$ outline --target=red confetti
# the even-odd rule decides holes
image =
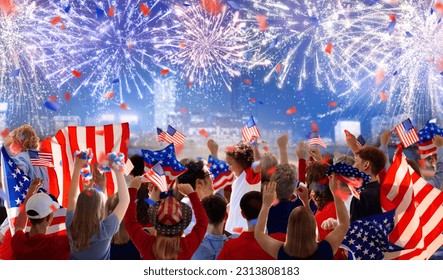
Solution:
[[[4,139],[7,135],[8,137],[9,132],[10,132],[8,128],[4,129],[1,133],[1,135]]]
[[[97,135],[104,136],[104,130],[98,130],[94,133]]]
[[[181,109],[180,107],[180,112],[183,113],[187,113],[187,109],[183,107]]]
[[[60,27],[61,30],[64,30],[66,28],[65,24],[62,24]]]
[[[251,80],[249,79],[245,79],[243,80],[244,84],[249,85],[251,84]]]
[[[58,17],[53,17],[50,22],[53,26],[54,25],[58,24],[61,20],[61,16],[56,16]]]
[[[113,17],[115,13],[115,7],[111,6],[108,11],[107,15],[110,17]]]
[[[327,104],[331,107],[336,107],[337,105],[337,103],[333,101],[332,101]]]
[[[2,10],[5,15],[8,15],[14,13],[16,10],[15,6],[13,2],[13,0],[0,0],[0,10]]]
[[[203,137],[208,138],[209,136],[206,130],[204,129],[200,129],[198,133],[203,136]]]
[[[233,232],[240,233],[244,232],[243,231],[243,228],[241,227],[235,227],[233,230]]]
[[[109,99],[111,99],[115,96],[114,95],[113,91],[111,91],[107,93],[103,96]]]
[[[127,42],[127,46],[129,50],[132,50],[134,46],[134,43],[130,38]]]
[[[278,64],[275,68],[276,72],[279,73],[281,72],[281,64]]]
[[[213,15],[216,15],[220,13],[222,9],[222,7],[221,3],[216,0],[201,0],[201,6],[209,13]]]
[[[262,31],[266,31],[268,26],[267,25],[267,19],[265,15],[257,15],[256,18],[259,25],[260,30]]]
[[[192,81],[188,81],[187,86],[190,87],[194,84],[193,83]]]
[[[313,132],[319,131],[318,125],[314,122],[316,121],[311,121],[311,128]]]
[[[386,101],[388,99],[388,95],[384,92],[380,92],[379,94],[381,101]]]
[[[439,2],[435,4],[435,9],[441,14],[443,14],[443,3],[441,2]]]
[[[250,100],[253,104],[254,103],[256,102],[255,98],[252,98],[251,96]]]
[[[234,152],[235,148],[232,146],[228,146],[225,151],[227,152],[231,152],[229,153]]]
[[[52,203],[50,207],[52,211],[56,211],[58,208],[53,204]]]
[[[72,73],[75,77],[80,78],[82,75],[82,73],[76,70],[72,70]]]
[[[287,110],[286,111],[286,115],[290,115],[295,113],[296,112],[296,108],[297,107],[293,106]]]
[[[332,43],[328,43],[325,49],[325,52],[329,54],[333,53],[332,52]]]
[[[145,16],[149,15],[151,12],[151,11],[148,6],[144,3],[141,3],[140,6],[141,13]]]
[[[127,104],[123,103],[121,103],[120,105],[120,109],[121,108],[125,110],[128,110],[129,108]]]
[[[375,82],[376,84],[380,84],[384,78],[386,73],[385,71],[381,69],[377,69],[377,72],[375,78]]]
[[[263,146],[263,150],[267,153],[269,153],[269,148],[267,146]]]
[[[180,49],[181,48],[185,48],[186,47],[186,43],[184,42],[179,42]]]
[[[277,167],[273,166],[266,171],[268,175],[272,175],[274,172],[275,174],[276,168]]]
[[[65,97],[66,101],[70,101],[71,97],[70,93],[66,92],[68,93],[65,93]]]
[[[440,57],[440,58],[437,63],[437,68],[439,71],[443,71],[443,57]]]
[[[164,76],[169,73],[169,69],[162,69],[160,72],[161,75]]]
[[[56,101],[57,99],[57,97],[55,96],[50,96],[48,100],[52,102]]]
[[[391,21],[396,21],[396,18],[394,14],[389,14],[389,17]]]

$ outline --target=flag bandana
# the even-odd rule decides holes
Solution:
[[[366,183],[370,182],[371,176],[363,172],[358,169],[346,164],[342,163],[336,163],[336,164],[329,166],[327,172],[328,177],[333,173],[337,173],[337,179],[347,184],[353,196],[360,200],[361,187],[364,181]]]
[[[439,128],[436,124],[436,119],[430,119],[422,129],[418,132],[419,140],[417,144],[419,149],[418,152],[419,153],[421,158],[425,158],[431,155],[436,153],[437,149],[432,140],[435,135],[438,135],[443,136],[443,129]]]

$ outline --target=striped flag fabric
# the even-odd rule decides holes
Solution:
[[[317,145],[322,147],[323,148],[327,148],[325,144],[321,138],[317,131],[313,131],[315,132],[310,133],[308,138],[307,143],[310,146]]]
[[[172,127],[169,124],[165,135],[165,141],[168,143],[174,143],[175,146],[182,146],[186,138],[186,136],[182,133]]]
[[[360,149],[366,145],[366,141],[363,137],[362,135],[359,135],[356,140],[357,140],[357,143],[356,143],[359,149]]]
[[[160,164],[161,163],[157,163],[147,172],[143,175],[145,177],[152,183],[161,191],[159,192],[167,192],[168,190],[168,185],[166,179],[165,173],[163,169]]]
[[[251,142],[254,137],[260,138],[260,133],[253,118],[253,116],[252,115],[246,125],[242,128],[242,136],[244,141]]]
[[[166,142],[166,131],[165,133],[162,129],[158,128],[157,129],[157,137],[158,143],[165,142]]]
[[[436,123],[436,119],[430,119],[422,129],[418,132],[419,140],[417,144],[418,148],[418,152],[421,158],[425,158],[437,152],[437,148],[433,142],[432,138],[433,139],[435,135],[438,135],[443,136],[443,130],[438,127]]]
[[[419,138],[417,133],[410,119],[409,118],[404,121],[396,126],[395,130],[401,142],[405,148],[419,141]]]
[[[61,205],[65,207],[67,206],[69,187],[74,164],[74,159],[73,155],[75,151],[84,151],[88,148],[92,148],[93,156],[91,163],[93,166],[99,158],[103,158],[103,156],[113,152],[122,152],[127,158],[130,131],[128,122],[120,124],[110,124],[102,126],[68,126],[58,131],[55,136],[44,140],[40,144],[40,150],[52,154],[54,164],[54,168],[48,168],[49,181],[49,190],[58,200]],[[106,172],[106,187],[108,195],[114,194],[117,188],[115,174],[112,172]],[[80,187],[82,190],[82,185],[80,182]]]
[[[399,145],[391,165],[381,186],[381,204],[383,211],[389,211],[395,208],[395,224],[394,228],[389,236],[389,241],[394,244],[403,248],[402,250],[391,252],[385,254],[385,259],[428,259],[443,243],[443,192],[429,184],[414,171],[407,163],[405,155],[403,154],[401,145]]]
[[[11,234],[14,235],[15,231],[15,222],[21,208],[23,209],[23,204],[31,182],[30,178],[15,164],[6,151],[5,147],[2,147],[1,152],[1,171],[2,183],[4,187],[6,195],[6,206]],[[65,226],[66,208],[59,208],[54,213],[54,218],[47,230],[47,234],[49,234],[63,231],[67,228]],[[28,224],[27,230],[31,229]],[[38,191],[44,191],[42,188]]]
[[[216,191],[225,187],[233,184],[235,177],[234,173],[229,169],[229,165],[224,161],[220,160],[216,158],[211,155],[209,155],[208,160],[208,164],[210,164],[209,170],[213,175],[214,176],[213,185],[214,190]]]
[[[28,151],[30,158],[31,164],[34,166],[53,167],[52,156],[52,154],[51,153],[41,152],[33,150],[28,150]]]

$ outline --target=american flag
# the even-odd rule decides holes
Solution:
[[[30,178],[15,164],[6,151],[6,149],[2,146],[1,153],[2,162],[1,167],[1,173],[2,181],[6,194],[6,205],[10,228],[12,235],[15,233],[15,222],[20,210],[24,211],[23,204],[31,182]],[[65,230],[65,226],[66,208],[60,208],[54,212],[54,218],[47,231],[48,234],[59,232]]]
[[[440,129],[436,124],[436,119],[430,119],[422,129],[418,132],[419,140],[417,144],[419,149],[418,152],[419,153],[421,158],[425,158],[437,152],[437,148],[433,142],[432,140],[435,135],[438,135],[443,136],[443,129]]]
[[[342,243],[342,247],[344,247],[353,254],[354,259],[361,260],[380,260],[384,259],[387,252],[398,251],[402,249],[402,248],[389,242],[389,238],[388,237],[394,226],[394,215],[395,211],[391,209],[391,211],[375,215],[360,220],[352,221],[349,229]]]
[[[165,135],[165,141],[168,143],[174,143],[175,146],[182,146],[186,138],[186,136],[182,133],[172,127],[169,124]]]
[[[176,158],[175,149],[173,144],[170,144],[163,149],[155,151],[141,149],[145,163],[148,168],[151,168],[158,163],[161,165],[164,171],[168,185],[171,186],[176,177],[187,171],[186,167],[181,164]]]
[[[443,192],[429,184],[414,171],[407,163],[406,158],[403,153],[401,145],[399,145],[395,155],[394,160],[387,173],[381,187],[381,205],[384,211],[396,210],[395,215],[395,226],[389,237],[390,242],[404,248],[400,251],[386,254],[384,258],[395,259],[428,259],[443,243]]]
[[[68,198],[69,188],[74,164],[74,159],[73,155],[75,151],[84,151],[88,148],[92,148],[93,156],[91,162],[92,166],[102,156],[112,152],[122,152],[127,158],[130,131],[128,123],[112,124],[101,126],[69,126],[62,129],[57,132],[54,137],[43,140],[40,144],[40,150],[52,154],[54,163],[54,168],[48,168],[49,182],[49,191],[56,196],[62,206],[66,207]],[[112,195],[116,189],[116,180],[114,172],[106,172],[106,186],[108,195]]]
[[[366,142],[362,135],[359,135],[356,140],[357,140],[357,143],[356,143],[359,149],[360,149],[366,145]]]
[[[166,134],[162,129],[158,128],[157,129],[157,137],[158,143],[165,142],[166,140],[165,141],[166,137]]]
[[[395,130],[401,142],[405,148],[419,141],[419,138],[417,133],[415,129],[412,124],[411,120],[409,118],[404,121],[395,127]]]
[[[168,190],[168,186],[163,168],[161,167],[160,163],[157,163],[147,172],[142,176],[144,176],[160,190],[160,192],[167,192]]]
[[[210,164],[209,170],[214,176],[213,187],[215,191],[217,190],[233,184],[235,177],[234,173],[230,170],[228,164],[224,161],[220,160],[216,158],[211,155],[209,155],[208,160],[208,164]]]
[[[242,136],[244,141],[251,142],[254,136],[255,137],[260,138],[260,133],[253,118],[253,116],[252,115],[246,125],[242,128]]]
[[[53,167],[52,157],[52,153],[40,152],[33,150],[28,150],[28,151],[30,158],[31,164],[34,166],[40,166],[49,167]]]
[[[318,145],[322,147],[323,148],[327,148],[325,144],[321,138],[317,131],[315,131],[309,134],[307,142],[309,146]]]

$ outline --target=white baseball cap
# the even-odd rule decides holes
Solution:
[[[27,216],[31,219],[41,219],[46,217],[54,211],[60,208],[60,205],[56,202],[52,200],[50,196],[44,193],[37,193],[32,196],[29,199],[26,204],[26,210]],[[38,214],[34,215],[30,215],[29,212],[31,210],[36,212]]]

